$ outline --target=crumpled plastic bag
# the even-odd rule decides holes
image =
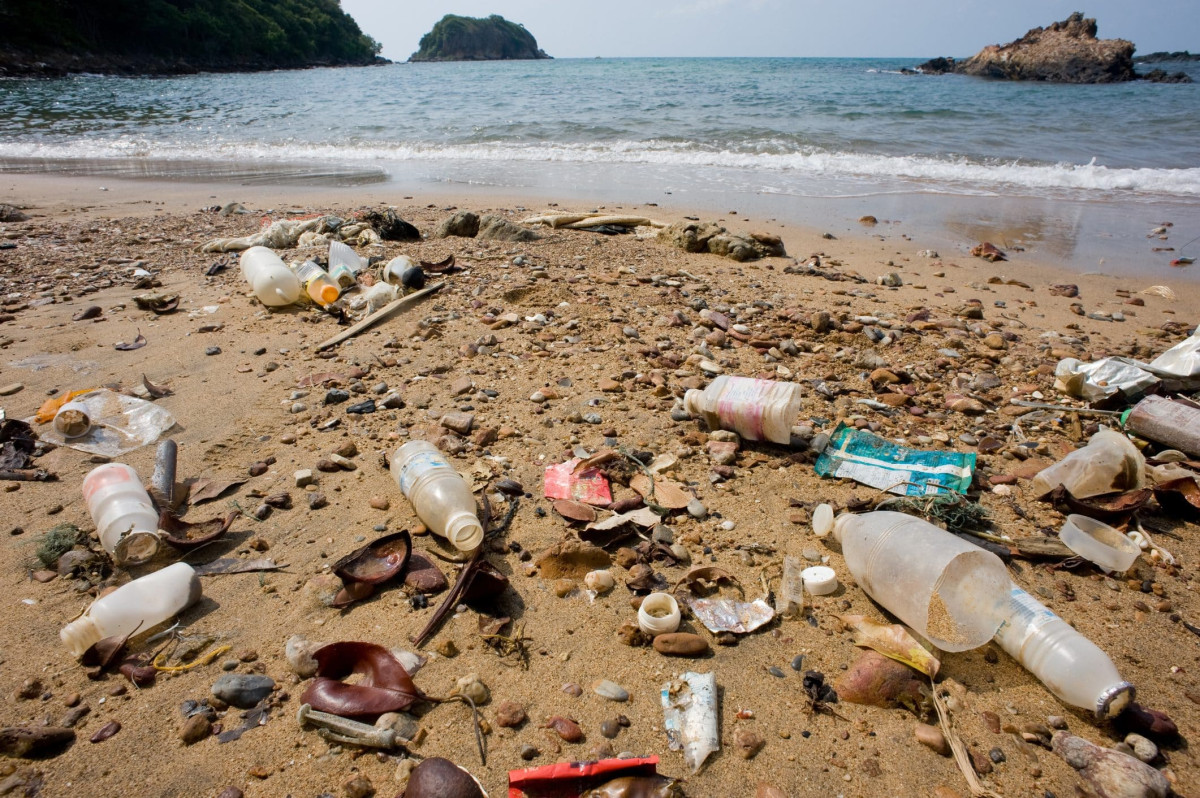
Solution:
[[[93,426],[85,435],[68,439],[52,427],[39,431],[40,438],[51,443],[102,456],[117,457],[153,442],[176,423],[175,417],[168,411],[150,402],[104,389],[99,389],[74,398],[75,402],[85,405]]]
[[[232,238],[219,238],[208,241],[199,247],[200,252],[222,252],[243,251],[254,246],[265,246],[272,249],[284,249],[294,247],[303,234],[311,231],[319,233],[333,232],[340,224],[341,220],[336,217],[323,216],[309,219],[287,219],[275,221],[258,233],[248,236]]]
[[[1098,402],[1121,393],[1127,398],[1142,394],[1160,382],[1166,382],[1172,390],[1185,390],[1200,387],[1200,327],[1192,335],[1148,363],[1121,357],[1112,357],[1089,363],[1084,363],[1074,358],[1063,359],[1056,367],[1055,389],[1090,402]]]

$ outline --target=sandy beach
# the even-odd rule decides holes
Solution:
[[[453,614],[420,653],[430,658],[414,679],[424,693],[444,697],[465,674],[477,673],[490,689],[486,766],[480,763],[468,710],[460,704],[417,705],[423,740],[412,754],[447,757],[471,771],[493,797],[505,795],[508,770],[623,753],[660,756],[659,772],[682,779],[688,796],[751,796],[763,781],[791,796],[970,795],[955,764],[914,739],[915,712],[838,703],[833,714],[812,711],[791,662],[835,680],[859,655],[838,614],[892,620],[853,583],[836,546],[812,535],[808,516],[819,501],[840,507],[877,498],[875,489],[816,476],[810,453],[745,440],[730,468],[715,466],[702,422],[671,419],[685,388],[707,383],[696,352],[707,345],[723,373],[791,380],[805,384],[800,422],[824,429],[861,417],[882,435],[916,446],[978,452],[979,499],[999,532],[1018,538],[1061,526],[1062,514],[1033,496],[1028,479],[1084,438],[1093,417],[1010,411],[1013,396],[1056,402],[1052,369],[1062,357],[1155,356],[1186,337],[1200,303],[1200,285],[1188,270],[1108,270],[1093,245],[1064,255],[1050,224],[1037,245],[992,264],[968,255],[988,227],[961,223],[932,200],[911,217],[898,200],[857,200],[805,225],[763,203],[717,214],[664,196],[593,205],[561,197],[489,195],[482,187],[417,192],[410,185],[290,186],[0,174],[0,202],[20,206],[30,219],[1,225],[0,289],[0,386],[23,385],[0,401],[9,418],[29,418],[47,398],[96,385],[167,385],[171,393],[155,402],[175,415],[180,477],[246,480],[215,501],[189,508],[189,521],[243,510],[226,537],[187,559],[272,557],[283,570],[204,577],[204,599],[181,616],[181,633],[230,648],[210,664],[160,676],[140,690],[116,672],[92,681],[59,641],[57,632],[93,599],[76,578],[35,581],[37,539],[59,522],[94,529],[78,487],[99,459],[64,446],[36,459],[56,482],[3,482],[8,528],[0,590],[4,704],[0,726],[55,725],[84,705],[74,744],[52,759],[4,761],[7,794],[216,796],[232,785],[248,796],[352,795],[345,782],[361,774],[380,797],[398,794],[402,757],[328,743],[294,718],[308,681],[291,672],[283,648],[293,634],[324,642],[358,640],[407,649],[442,597],[417,610],[398,582],[344,611],[325,607],[318,594],[332,563],[385,531],[415,530],[420,524],[381,461],[405,440],[446,436],[438,421],[451,410],[475,417],[452,462],[480,486],[501,478],[518,481],[525,491],[510,527],[486,556],[512,583],[496,610],[524,625],[529,657],[525,667],[484,645],[475,608]],[[676,511],[666,522],[695,565],[714,564],[737,576],[749,600],[787,556],[828,558],[843,587],[814,600],[807,618],[778,620],[693,662],[622,644],[615,633],[634,618],[626,568],[613,564],[616,589],[591,601],[579,590],[560,598],[528,559],[576,534],[541,491],[545,467],[614,445],[679,458],[669,475],[708,509],[703,520]],[[1150,504],[1144,514],[1181,567],[1139,561],[1124,577],[1014,558],[1011,577],[1107,651],[1144,706],[1167,713],[1180,730],[1157,764],[1183,796],[1200,783],[1200,765],[1187,744],[1200,728],[1199,639],[1182,622],[1200,623],[1191,566],[1200,555],[1195,526]],[[236,266],[205,276],[225,256],[195,251],[204,240],[255,233],[264,219],[357,212],[386,206],[417,227],[425,240],[363,247],[361,255],[438,262],[452,255],[461,268],[434,297],[321,355],[315,347],[341,329],[333,317],[310,308],[266,309],[251,297]],[[1012,658],[992,646],[943,657],[939,680],[955,697],[954,724],[995,794],[1072,796],[1086,784],[1058,755],[1032,741],[1054,715],[1078,736],[1111,747],[1124,733],[1060,702]],[[672,249],[653,238],[540,228],[541,239],[517,244],[430,235],[456,209],[520,219],[548,209],[638,214],[670,223],[692,216],[738,231],[779,235],[789,255],[745,263]],[[720,692],[722,750],[695,776],[667,745],[658,690],[683,671],[714,671]],[[268,674],[278,685],[266,723],[231,741],[182,742],[183,702],[203,700],[224,671]],[[705,339],[697,298],[762,340],[796,342],[796,354],[768,357],[731,335]],[[908,407],[887,414],[858,402],[881,394],[869,375],[884,367],[913,376]],[[314,491],[296,486],[293,475],[351,443],[355,470],[318,473]],[[363,386],[347,404],[326,404],[312,377],[331,374]],[[132,298],[148,291],[179,295],[179,309],[165,316],[138,309]],[[405,407],[353,416],[346,405],[398,391]],[[452,552],[421,533],[413,540],[453,582]],[[499,728],[495,710],[504,700],[520,703],[529,720],[517,728]],[[586,736],[569,744],[542,725],[553,716],[573,718]],[[262,496],[290,492],[294,505],[254,520]],[[862,326],[882,321],[903,334],[891,345],[872,343]],[[150,444],[120,459],[149,478],[156,448]],[[623,704],[592,692],[599,679],[613,679],[631,694]],[[952,394],[969,394],[984,412],[968,416],[945,407]],[[745,760],[734,742],[748,732],[762,739],[761,751]],[[1028,461],[1007,456],[1022,438],[1040,443]],[[651,563],[673,587],[688,566]],[[610,741],[600,725],[622,714],[630,722]],[[238,709],[224,709],[217,720],[225,731],[241,724]],[[162,286],[135,288],[134,269],[148,270]],[[800,272],[813,255],[836,280]],[[226,217],[212,210],[236,200],[251,213]],[[121,730],[99,743],[88,739],[112,720]],[[148,345],[130,352],[113,349],[141,333]],[[810,318],[822,310],[832,315],[829,329],[815,330]],[[1078,285],[1077,298],[1050,293],[1061,284]],[[102,308],[97,318],[72,319],[91,304]],[[683,626],[713,642],[697,619]],[[895,272],[899,288],[876,283]],[[157,649],[141,638],[132,653]]]

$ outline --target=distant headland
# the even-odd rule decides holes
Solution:
[[[1143,75],[1133,70],[1135,44],[1123,39],[1097,39],[1097,21],[1076,11],[1066,19],[1044,28],[1033,28],[1019,39],[1004,45],[989,45],[970,58],[960,61],[953,58],[935,58],[917,67],[917,71],[927,74],[951,73],[1006,80],[1092,84],[1147,80],[1158,82],[1192,82],[1183,72],[1170,75],[1160,69]]]
[[[0,4],[0,76],[55,76],[82,72],[112,74],[187,74],[205,71],[228,72],[389,63],[378,56],[380,44],[363,33],[352,17],[341,10],[339,0],[211,0],[202,4],[169,0],[110,0],[104,3],[59,3],[51,14],[42,0],[8,0]]]
[[[511,22],[498,15],[492,15],[486,18],[473,18],[448,14],[435,24],[431,31],[421,38],[418,51],[409,58],[410,62],[550,59],[551,57],[538,47],[535,38],[520,24]]]

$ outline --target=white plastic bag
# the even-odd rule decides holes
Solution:
[[[693,672],[687,672],[663,686],[661,696],[664,713],[664,724],[671,750],[683,750],[686,762],[692,773],[697,773],[709,755],[720,749],[718,725],[717,692],[714,673],[701,674]]]
[[[1149,364],[1152,369],[1162,372],[1163,376],[1172,376],[1179,379],[1200,378],[1200,327],[1191,336],[1165,352]]]

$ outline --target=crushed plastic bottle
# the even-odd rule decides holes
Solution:
[[[1055,696],[1070,705],[1090,710],[1100,719],[1115,717],[1127,707],[1134,697],[1134,686],[1123,680],[1112,661],[1105,652],[1021,588],[1010,582],[1008,604],[995,640],[1004,650],[1038,678]]]
[[[664,724],[671,750],[683,750],[686,763],[693,774],[698,772],[706,759],[719,749],[717,691],[714,673],[687,672],[662,686],[661,699],[664,712]]]
[[[1145,485],[1145,458],[1125,435],[1108,428],[1103,428],[1093,435],[1086,446],[1070,453],[1063,459],[1039,472],[1032,481],[1033,495],[1042,497],[1061,485],[1078,500],[1103,494],[1140,489]]]
[[[152,558],[159,547],[158,524],[159,516],[136,471],[128,465],[117,463],[107,463],[94,468],[82,481],[82,492],[88,511],[96,525],[97,533],[102,545],[114,558],[118,564],[127,565],[142,563]]]
[[[684,396],[684,408],[693,418],[702,417],[711,429],[724,429],[736,432],[744,439],[755,441],[765,440],[780,444],[789,444],[791,440],[791,428],[798,416],[801,404],[801,386],[794,383],[721,375],[703,390],[689,389]]]

